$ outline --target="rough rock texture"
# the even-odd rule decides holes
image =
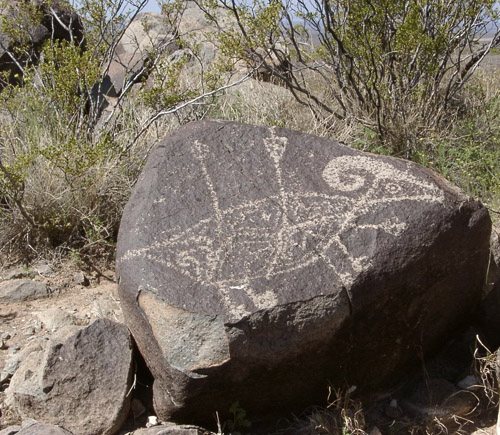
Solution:
[[[126,326],[106,319],[99,319],[88,327],[77,331],[73,328],[66,330],[61,330],[37,350],[36,349],[26,357],[12,378],[10,385],[6,391],[8,403],[23,417],[35,418],[43,423],[59,425],[76,434],[113,434],[118,430],[127,415],[130,398],[125,397],[131,386],[132,362],[132,342]]]
[[[50,288],[45,283],[29,280],[19,279],[15,280],[5,281],[0,283],[0,301],[5,303],[27,301],[47,297],[50,292]]]
[[[36,423],[38,424],[31,425],[25,428],[22,428],[16,435],[72,435],[72,433],[62,428],[55,425],[45,424],[40,424]]]
[[[186,40],[190,46],[196,45],[198,51],[197,55],[200,59],[201,63],[206,66],[211,64],[216,58],[218,49],[213,41],[213,35],[220,30],[217,27],[204,11],[200,9],[196,2],[187,0],[183,4],[183,9],[177,25],[179,37],[183,40]],[[212,13],[217,17],[219,27],[227,31],[232,27],[236,27],[237,24],[235,18],[224,8],[218,5]]]
[[[332,141],[284,129],[247,126],[229,122],[204,121],[187,125],[166,139],[152,154],[123,215],[117,249],[117,270],[122,307],[127,323],[155,379],[154,388],[155,407],[160,419],[210,425],[217,410],[223,422],[231,405],[237,400],[250,417],[326,402],[328,383],[356,385],[360,393],[395,382],[401,371],[438,346],[457,325],[468,320],[470,312],[479,302],[487,264],[491,224],[487,210],[435,173],[410,162],[358,152]]]
[[[53,1],[35,0],[24,2],[17,0],[7,0],[4,7],[0,6],[0,18],[11,17],[16,20],[16,23],[24,29],[28,29],[30,40],[26,50],[16,53],[16,49],[25,42],[16,40],[12,40],[10,36],[0,28],[0,71],[8,71],[12,82],[16,81],[15,75],[21,76],[22,72],[12,58],[11,53],[21,65],[36,61],[39,56],[40,50],[47,39],[72,41],[77,44],[84,45],[83,26],[79,16],[73,11],[69,5],[58,0]],[[42,19],[35,24],[26,12],[24,7],[19,6],[25,3],[33,6]],[[4,86],[0,81],[0,90]]]
[[[116,48],[115,55],[113,60],[109,67],[108,75],[110,80],[110,86],[106,86],[106,81],[101,92],[109,96],[114,97],[119,96],[129,81],[136,83],[148,75],[151,65],[148,64],[153,46],[157,53],[171,53],[179,47],[175,36],[172,32],[172,26],[161,15],[152,13],[143,13],[138,15],[126,30]]]
[[[183,3],[182,13],[178,21],[178,33],[181,40],[187,41],[188,45],[196,48],[196,56],[189,56],[188,69],[188,77],[196,76],[200,68],[206,68],[216,60],[219,49],[214,41],[214,36],[223,29],[228,32],[239,31],[238,23],[232,13],[221,5],[208,12],[217,18],[217,25],[211,20],[205,11],[200,9],[196,2],[188,0]],[[260,48],[246,50],[245,60],[235,59],[234,72],[244,73],[254,70],[256,78],[263,81],[271,81],[270,71],[262,65],[263,61],[283,74],[287,75],[291,66],[284,58],[287,51],[284,44],[278,42],[274,48],[283,55],[279,57]]]
[[[0,430],[0,435],[14,435],[18,433],[21,429],[21,426],[16,425],[14,426],[10,426]]]
[[[140,429],[131,433],[134,435],[212,435],[213,433],[196,426],[188,425],[176,425],[172,423],[167,423],[162,425],[149,428]]]
[[[4,383],[10,380],[15,373],[19,368],[24,360],[25,360],[33,353],[38,353],[43,351],[45,344],[45,339],[35,339],[34,341],[24,348],[19,352],[14,354],[7,360],[4,368],[0,373],[0,384]],[[35,362],[35,369],[37,367]]]
[[[487,274],[486,275],[484,292],[485,296],[477,315],[478,323],[482,330],[481,336],[486,340],[488,348],[493,349],[497,349],[500,345],[500,251],[500,228],[493,228],[490,241],[490,254]]]
[[[48,330],[54,331],[64,327],[81,324],[75,316],[68,312],[60,308],[56,307],[53,307],[46,310],[39,312],[35,313],[39,320],[43,323],[44,327]]]

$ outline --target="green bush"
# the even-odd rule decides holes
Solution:
[[[48,249],[59,247],[65,250],[79,249],[82,254],[90,255],[111,252],[115,241],[122,209],[138,176],[148,152],[157,139],[149,141],[148,130],[156,129],[155,133],[161,135],[162,128],[150,120],[157,112],[173,106],[189,97],[170,94],[170,99],[159,93],[153,110],[127,97],[132,94],[132,86],[116,103],[112,116],[105,120],[99,118],[104,97],[95,95],[96,84],[101,83],[108,70],[116,45],[128,24],[145,5],[147,1],[135,2],[86,0],[79,3],[78,12],[85,26],[85,50],[81,47],[65,41],[47,40],[36,63],[25,61],[20,85],[7,85],[0,94],[0,253],[15,252],[29,258],[43,254]],[[1,28],[17,41],[29,41],[29,35],[22,35],[27,30],[12,18],[3,20]],[[179,73],[165,66],[160,73],[167,78]],[[154,46],[150,54],[159,58],[162,54],[159,47]],[[39,17],[34,8],[30,17],[35,24]]]

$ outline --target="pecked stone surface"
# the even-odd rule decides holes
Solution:
[[[125,210],[120,229],[117,251],[117,270],[122,306],[126,321],[155,379],[154,388],[155,409],[161,419],[200,424],[213,422],[216,411],[223,421],[232,403],[238,401],[249,417],[325,403],[329,383],[356,385],[364,393],[396,380],[401,371],[419,360],[417,356],[433,350],[460,322],[464,322],[479,300],[487,264],[491,222],[484,208],[433,172],[406,161],[358,152],[326,139],[284,129],[257,127],[228,122],[205,121],[189,124],[171,135],[153,152]]]

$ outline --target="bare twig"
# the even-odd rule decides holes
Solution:
[[[137,141],[148,129],[153,123],[162,117],[179,111],[186,107],[197,104],[203,100],[216,95],[226,90],[239,85],[249,79],[254,73],[251,71],[236,81],[205,93],[168,109],[159,111],[148,119],[141,127],[138,133],[134,137],[123,149],[124,152],[129,151]]]

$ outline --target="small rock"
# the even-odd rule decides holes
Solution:
[[[14,435],[16,434],[22,429],[21,426],[15,425],[14,426],[10,426],[1,430],[0,431],[0,435]]]
[[[45,284],[40,282],[29,280],[11,280],[0,283],[0,301],[10,303],[15,302],[19,302],[43,298],[48,296],[50,291],[49,287]]]
[[[442,406],[444,409],[449,410],[450,420],[454,416],[464,417],[468,415],[479,404],[479,400],[477,396],[473,393],[471,391],[463,390],[451,396],[446,399]]]
[[[451,383],[443,379],[432,379],[421,384],[411,396],[403,401],[404,407],[408,414],[430,419],[438,418],[442,423],[447,424],[455,416],[463,417],[470,413],[478,404],[478,398],[473,392],[466,390],[459,390]]]
[[[36,315],[43,324],[46,329],[53,331],[67,326],[74,325],[78,324],[77,318],[68,312],[62,309],[57,307],[53,307],[43,311],[35,313]]]
[[[37,423],[23,428],[16,434],[21,435],[72,435],[72,433],[58,426],[46,424],[41,424]]]
[[[4,275],[2,280],[6,281],[11,280],[25,278],[29,278],[34,277],[34,272],[30,269],[20,268],[9,271],[6,275]]]
[[[8,349],[8,347],[3,339],[0,339],[0,350],[4,350]]]
[[[128,415],[130,400],[127,395],[132,383],[132,342],[127,326],[104,319],[99,319],[87,328],[82,329],[72,326],[60,329],[41,345],[25,359],[12,378],[6,392],[6,402],[18,415],[35,417],[43,423],[60,425],[78,435],[109,434],[116,433]]]
[[[417,416],[435,415],[436,410],[444,403],[446,399],[459,391],[453,384],[443,379],[435,378],[431,378],[426,382],[422,382],[418,385],[410,396],[401,401],[401,404],[408,415]]]
[[[6,362],[4,368],[0,374],[0,384],[3,384],[9,381],[20,366],[23,360],[29,356],[32,352],[36,352],[40,351],[42,344],[46,340],[40,339],[32,343],[26,347],[19,353],[11,353],[11,349],[16,349],[16,352],[20,349],[18,345],[8,350],[11,356]]]
[[[39,275],[45,277],[50,275],[53,271],[54,270],[53,265],[44,263],[40,263],[42,264],[34,265],[33,270]]]
[[[146,425],[147,428],[151,427],[156,426],[160,423],[158,423],[158,418],[155,416],[149,416]]]
[[[85,276],[83,272],[78,272],[80,273],[75,274],[73,280],[75,284],[85,286],[89,286],[90,284],[90,283],[89,279]]]
[[[8,340],[12,338],[12,335],[8,332],[6,332],[2,334],[1,339],[4,340]]]

